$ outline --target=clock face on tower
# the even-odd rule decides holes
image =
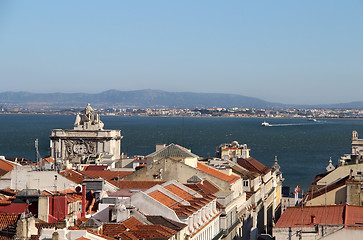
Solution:
[[[79,144],[74,144],[73,149],[74,152],[78,154],[84,154],[88,152],[88,148],[86,144],[82,143],[77,143]]]

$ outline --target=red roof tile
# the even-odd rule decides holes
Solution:
[[[312,216],[315,216],[315,224],[344,224],[343,213],[344,209],[344,205],[335,205],[333,206],[315,206],[302,208],[300,207],[295,207],[287,208],[278,221],[275,226],[275,228],[295,227],[304,226],[314,226],[311,220]],[[327,220],[326,216],[327,214]]]
[[[229,183],[233,183],[237,181],[237,180],[241,178],[237,176],[232,174],[233,175],[228,175],[224,173],[213,168],[207,166],[199,162],[197,164],[197,169],[198,169],[206,173],[223,180],[229,182]]]
[[[220,190],[212,184],[212,183],[207,180],[203,180],[202,182],[190,184],[183,184],[186,186],[203,195],[214,194],[218,192]]]
[[[347,224],[346,228],[354,228],[363,229],[363,207],[361,206],[350,206],[346,205],[345,218],[345,224]],[[352,225],[356,225],[358,224],[361,226],[350,226]]]
[[[80,194],[73,194],[71,195],[69,194],[66,195],[67,201],[69,203],[74,202],[78,202],[82,200],[82,195]]]
[[[194,197],[189,193],[174,185],[174,184],[170,184],[164,187],[164,188],[178,196],[183,199],[189,199]]]
[[[109,167],[106,165],[88,165],[90,166],[85,166],[83,170],[84,171],[102,171],[107,169]]]
[[[18,220],[19,216],[18,214],[14,214],[0,213],[0,230],[6,229],[7,228],[12,225],[16,225],[16,224]]]
[[[77,238],[76,240],[91,240],[89,238],[83,237],[79,237],[81,238]]]
[[[2,176],[9,172],[9,171],[13,170],[14,166],[20,166],[20,164],[2,159],[0,159],[0,176]]]
[[[12,203],[12,204],[5,206],[0,206],[0,212],[14,214],[20,214],[26,211],[27,205],[26,203]]]
[[[96,170],[92,171],[83,171],[79,172],[81,173],[87,177],[97,177],[102,178],[110,182],[114,180],[121,179],[126,176],[134,172],[132,171],[118,171],[100,170]]]
[[[120,233],[126,230],[127,228],[122,224],[117,223],[115,224],[103,224],[103,234],[107,236],[114,237],[118,235]]]
[[[250,171],[259,173],[260,174],[266,174],[272,170],[272,169],[268,167],[251,157],[250,157],[246,159],[241,158],[237,159],[237,163],[241,166],[245,168]]]
[[[154,191],[148,194],[151,197],[168,207],[173,209],[177,207],[177,201],[176,201],[163,193],[157,190]]]
[[[71,169],[67,169],[60,173],[60,175],[61,175],[69,180],[74,182],[78,184],[82,184],[82,183],[85,178],[86,177],[82,174],[78,172]]]
[[[128,231],[125,231],[121,232],[118,236],[120,239],[125,240],[139,240],[139,238],[132,234],[132,233]]]
[[[160,185],[166,182],[164,181],[127,181],[121,180],[119,181],[111,181],[111,183],[118,187],[120,189],[140,189],[140,190],[144,189],[148,189],[156,185]]]
[[[139,225],[145,225],[139,221],[134,217],[130,217],[130,218],[122,222],[122,223],[126,228],[131,229],[136,229],[136,226]]]

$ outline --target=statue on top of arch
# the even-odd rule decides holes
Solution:
[[[76,119],[74,125],[74,130],[103,130],[104,123],[100,120],[99,114],[96,114],[93,108],[88,104],[85,109],[81,112],[77,114]]]

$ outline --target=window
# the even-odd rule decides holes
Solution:
[[[249,185],[249,180],[243,180],[243,185],[244,187],[248,187]]]

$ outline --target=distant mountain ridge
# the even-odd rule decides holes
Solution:
[[[214,107],[229,108],[233,107],[254,108],[333,108],[348,109],[352,108],[359,109],[363,109],[363,101],[359,101],[347,103],[311,105],[301,105],[274,103],[262,100],[262,99],[235,94],[211,93],[177,92],[171,92],[147,89],[145,90],[125,91],[115,90],[113,89],[98,93],[35,93],[27,92],[4,92],[0,93],[0,105],[5,106],[13,106],[26,107],[31,109],[42,108],[52,108],[56,109],[63,108],[74,108],[83,107],[88,103],[100,108],[179,108],[210,108]]]
[[[110,90],[99,93],[92,94],[88,93],[41,93],[19,92],[6,92],[0,93],[0,104],[5,105],[9,104],[27,107],[37,106],[62,107],[66,106],[81,107],[88,103],[100,107],[124,107],[147,108],[180,108],[213,107],[224,107],[228,108],[233,107],[260,108],[279,106],[279,104],[269,102],[256,98],[235,94],[207,93],[177,92],[171,92],[147,89],[147,90],[126,91]]]

